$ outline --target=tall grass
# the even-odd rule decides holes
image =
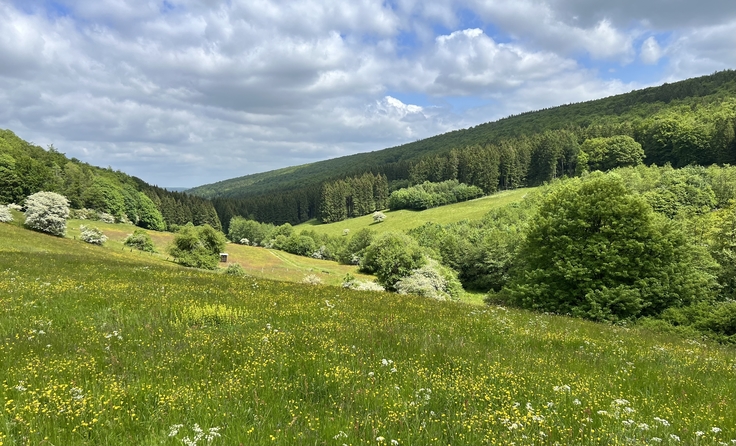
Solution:
[[[500,308],[437,302],[414,297],[226,276],[169,266],[147,258],[0,224],[0,445],[165,445],[208,444],[356,445],[603,444],[731,444],[736,438],[736,408],[733,397],[736,376],[736,354],[732,348],[662,337],[642,331]]]

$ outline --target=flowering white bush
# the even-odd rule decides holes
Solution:
[[[385,291],[385,288],[379,284],[375,282],[363,281],[356,280],[350,273],[343,280],[342,287],[360,291]]]
[[[375,223],[379,223],[384,221],[386,219],[386,215],[379,211],[375,211],[372,215],[373,220]]]
[[[11,213],[9,207],[0,205],[0,222],[9,222],[13,221],[13,218]]]
[[[22,211],[22,206],[19,205],[15,203],[11,203],[6,206],[10,209],[12,209],[18,211]]]
[[[26,198],[25,207],[25,223],[29,228],[62,237],[65,235],[67,219],[69,215],[69,202],[64,196],[51,192],[38,192]]]
[[[443,266],[433,259],[429,259],[428,263],[421,268],[413,270],[412,274],[399,280],[395,286],[396,290],[401,294],[415,294],[439,300],[456,299],[462,289],[455,273],[448,268]]]
[[[101,221],[107,223],[115,223],[115,217],[112,215],[108,213],[102,212],[100,212],[98,217],[100,222]]]
[[[91,228],[81,224],[80,229],[81,233],[80,238],[81,240],[91,244],[102,245],[107,241],[107,236],[104,235],[100,229],[96,228]]]
[[[302,283],[313,285],[318,285],[322,284],[322,279],[317,276],[313,274],[308,274],[310,275],[306,275],[302,280]]]
[[[75,219],[86,220],[98,220],[98,212],[92,209],[83,208],[81,209],[74,209],[70,210],[70,214],[69,218]]]

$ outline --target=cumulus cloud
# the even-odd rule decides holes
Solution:
[[[736,29],[735,3],[704,0],[697,9],[683,0],[680,9],[653,2],[626,1],[602,4],[580,0],[419,1],[415,0],[298,1],[254,0],[213,1],[209,0],[56,0],[12,0],[0,3],[0,125],[40,145],[53,144],[61,150],[93,164],[120,169],[162,186],[192,186],[226,178],[363,151],[376,150],[529,110],[619,93],[645,85],[613,79],[607,67],[667,61],[661,72],[661,80],[675,80],[733,66]],[[457,98],[478,99],[473,106],[457,109],[450,104]]]
[[[641,48],[640,57],[642,61],[646,64],[656,64],[662,56],[662,50],[656,39],[652,35],[642,43]]]

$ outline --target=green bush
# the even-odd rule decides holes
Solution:
[[[219,262],[219,256],[226,244],[226,239],[224,235],[207,224],[197,227],[191,225],[186,225],[175,235],[173,243],[169,250],[169,252],[179,264],[190,267],[194,267],[206,269],[216,269]]]
[[[124,245],[133,248],[146,252],[155,252],[155,248],[151,238],[149,234],[145,230],[141,229],[135,229],[133,233],[128,236],[124,241]]]
[[[402,278],[411,275],[413,270],[423,265],[425,261],[422,250],[415,240],[406,234],[389,232],[381,235],[372,242],[365,250],[365,256],[361,268],[364,272],[376,274],[378,282],[388,290],[394,291],[396,282]]]
[[[520,267],[507,290],[514,302],[521,306],[537,310],[568,314],[596,320],[619,320],[659,314],[666,309],[712,298],[714,278],[705,270],[713,261],[701,249],[689,243],[684,233],[671,222],[655,213],[643,197],[628,190],[619,175],[596,172],[583,179],[574,179],[558,184],[543,200],[536,215],[532,219],[519,252]]]
[[[235,263],[228,265],[228,266],[223,272],[223,274],[231,276],[240,277],[245,277],[248,275],[247,274],[240,264]]]

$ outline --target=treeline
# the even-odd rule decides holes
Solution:
[[[389,191],[386,175],[367,173],[360,176],[352,177],[331,182],[323,183],[320,199],[320,220],[325,223],[340,221],[346,219],[366,215],[377,210],[385,209],[388,203]]]
[[[40,191],[54,192],[65,196],[73,209],[87,209],[112,216],[116,221],[129,222],[148,229],[163,230],[191,222],[198,225],[207,223],[220,230],[221,226],[216,210],[208,200],[187,194],[170,192],[158,187],[149,185],[141,180],[118,171],[91,166],[74,158],[69,159],[52,146],[47,150],[24,141],[9,130],[0,130],[0,203],[11,203],[22,204],[26,197]]]

